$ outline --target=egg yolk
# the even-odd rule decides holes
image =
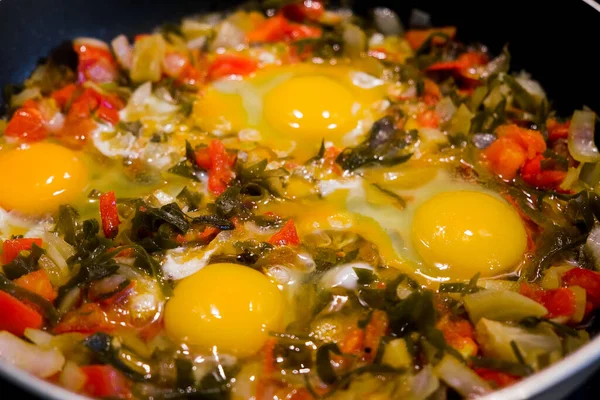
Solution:
[[[8,210],[17,210],[25,214],[31,215],[54,211],[59,205],[69,203],[80,196],[87,183],[88,172],[84,164],[73,151],[59,145],[50,143],[37,143],[30,146],[7,151],[0,155],[0,181],[4,187],[0,194],[0,206]]]
[[[457,191],[438,194],[417,207],[412,225],[413,243],[425,263],[436,268],[438,277],[445,277],[453,279],[468,279],[479,273],[483,276],[493,276],[515,267],[522,259],[527,243],[526,232],[518,214],[506,203],[488,194],[470,191]]]
[[[224,263],[207,266],[178,284],[174,291],[174,295],[166,306],[164,319],[167,332],[176,339],[201,348],[210,349],[216,346],[217,351],[243,357],[255,354],[263,345],[268,338],[269,332],[281,329],[283,321],[284,299],[277,287],[265,276],[256,270],[243,266]]]
[[[264,117],[273,128],[286,135],[311,140],[325,138],[331,139],[332,134],[341,136],[353,130],[359,121],[356,112],[357,103],[352,92],[342,84],[326,76],[297,76],[280,83],[265,95],[264,112]]]

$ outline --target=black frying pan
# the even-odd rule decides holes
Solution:
[[[504,44],[508,43],[512,58],[512,70],[526,69],[543,85],[559,114],[567,116],[575,109],[586,105],[600,112],[600,67],[597,61],[600,14],[580,0],[506,0],[495,2],[476,0],[435,1],[431,0],[355,0],[352,8],[364,14],[373,6],[387,6],[397,11],[403,21],[407,21],[412,8],[418,8],[431,14],[435,25],[454,25],[458,27],[458,38],[465,42],[479,41],[489,46],[492,52],[498,53]],[[89,36],[109,41],[121,32],[129,35],[150,30],[157,25],[169,21],[176,21],[186,15],[230,8],[239,2],[227,0],[213,1],[185,0],[0,0],[0,87],[10,83],[21,83],[30,73],[39,59],[49,54],[61,44],[78,36]],[[573,399],[596,399],[600,390],[600,375],[597,374]],[[16,389],[8,382],[0,381],[0,397]],[[56,56],[69,58],[68,53],[55,52]]]

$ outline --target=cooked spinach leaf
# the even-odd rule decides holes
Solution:
[[[336,161],[343,169],[353,171],[359,168],[374,164],[385,165],[395,165],[408,161],[412,155],[406,149],[417,141],[418,135],[416,131],[408,131],[398,130],[395,126],[394,120],[389,116],[381,119],[374,123],[366,140],[354,148],[347,148],[343,150],[337,158]]]

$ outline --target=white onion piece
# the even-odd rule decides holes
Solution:
[[[574,112],[569,130],[568,141],[568,148],[571,155],[576,161],[594,163],[600,161],[600,153],[594,142],[594,129],[596,116],[594,112],[590,111],[578,111],[580,110]]]
[[[374,9],[373,13],[374,17],[374,22],[376,27],[378,31],[387,36],[396,36],[401,35],[404,31],[402,24],[398,16],[395,12],[388,8],[384,7],[379,7]]]
[[[112,48],[117,60],[121,66],[127,69],[131,69],[133,62],[133,52],[129,41],[125,35],[120,35],[111,41]]]
[[[52,340],[54,336],[46,332],[38,329],[26,328],[24,332],[24,336],[28,339],[34,344],[41,347],[46,348],[51,346]]]
[[[431,366],[427,365],[418,373],[412,378],[410,393],[411,391],[411,399],[416,400],[424,400],[428,398],[439,388],[439,381],[436,376],[433,375],[433,371]]]
[[[242,30],[232,23],[228,21],[224,21],[219,27],[215,38],[210,47],[213,51],[220,48],[235,48],[243,44],[245,40],[245,34],[243,30]]]
[[[338,266],[331,269],[324,274],[321,280],[322,285],[327,288],[339,287],[343,287],[350,290],[356,290],[358,283],[358,276],[355,269],[365,269],[373,272],[373,267],[365,263],[351,263]]]
[[[41,91],[39,87],[35,87],[31,88],[26,88],[17,94],[10,96],[10,107],[19,107],[23,105],[26,101],[30,99],[41,98],[42,96]]]
[[[110,49],[107,43],[98,39],[86,37],[79,37],[74,40],[73,43],[75,47],[86,46],[94,47],[96,48],[100,48],[109,51]]]
[[[530,94],[539,102],[540,102],[546,98],[546,94],[539,82],[530,78],[527,73],[522,73],[521,75],[515,78],[518,83]]]
[[[344,44],[343,48],[345,55],[356,58],[360,56],[362,52],[366,51],[367,43],[367,39],[364,31],[357,26],[353,24],[345,24],[343,28],[343,33],[342,33]]]
[[[447,122],[452,119],[452,118],[456,113],[458,109],[457,108],[450,97],[444,97],[436,106],[436,112],[440,117],[440,122],[443,123]]]
[[[184,248],[179,248],[167,251],[166,256],[162,264],[162,268],[165,275],[168,279],[179,280],[191,275],[203,268],[207,265],[211,257],[220,247],[223,243],[229,239],[231,232],[223,231],[216,236],[214,240],[201,251],[192,255],[188,249]]]
[[[591,255],[595,263],[596,267],[600,266],[600,226],[596,225],[589,234],[585,245],[587,249]]]
[[[56,349],[51,349],[45,350],[33,344],[28,343],[5,330],[0,333],[0,358],[36,376],[43,378],[50,377],[61,370],[65,362],[64,356]]]
[[[87,377],[75,362],[71,361],[67,361],[64,367],[59,376],[59,384],[69,390],[75,392],[79,392],[84,386],[86,382]]]
[[[492,391],[491,386],[463,363],[449,355],[445,355],[441,361],[434,367],[434,374],[460,394],[466,398],[471,398],[484,395]]]
[[[207,36],[201,36],[190,40],[186,42],[186,46],[189,50],[193,50],[200,49],[204,46],[207,40]]]
[[[146,82],[138,87],[132,94],[128,104],[135,106],[139,106],[143,105],[146,101],[152,94],[152,82]]]

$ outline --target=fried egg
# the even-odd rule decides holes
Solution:
[[[37,143],[13,149],[3,151],[0,155],[0,179],[3,183],[5,189],[0,192],[0,206],[7,210],[15,210],[23,214],[32,215],[38,215],[57,210],[58,205],[72,202],[80,196],[88,181],[88,171],[79,154],[65,147],[50,143]]]
[[[523,259],[527,241],[527,237],[523,224],[515,210],[498,194],[474,183],[465,181],[453,175],[444,168],[433,165],[425,166],[410,163],[397,167],[374,169],[364,173],[363,177],[343,178],[321,181],[318,187],[323,200],[306,200],[295,203],[271,204],[264,209],[294,218],[299,234],[303,236],[329,230],[346,231],[360,235],[377,246],[384,265],[397,268],[407,273],[417,273],[425,281],[468,280],[478,272],[483,277],[497,276],[515,271]],[[398,198],[403,198],[404,204],[398,204]]]
[[[227,79],[217,81],[208,86],[199,100],[195,103],[193,115],[197,125],[205,131],[219,135],[236,132],[270,147],[280,156],[286,156],[292,153],[300,159],[314,155],[322,139],[337,146],[354,145],[381,113],[385,89],[385,82],[349,66],[334,65],[300,64],[285,66],[276,66],[265,68],[252,77],[243,80]],[[248,130],[255,131],[255,135],[248,135]]]
[[[285,299],[275,284],[260,272],[245,266],[224,263],[209,265],[192,275],[182,280],[175,289],[173,298],[166,304],[164,319],[167,332],[176,339],[201,349],[211,351],[215,348],[219,352],[241,357],[249,356],[258,352],[268,338],[270,332],[282,329],[285,304]]]

